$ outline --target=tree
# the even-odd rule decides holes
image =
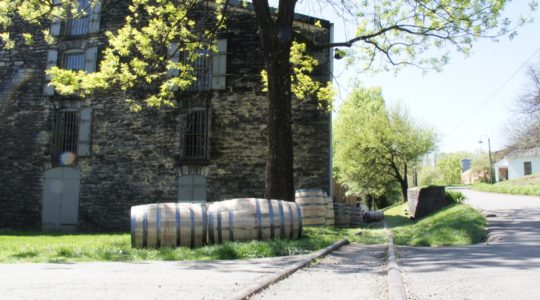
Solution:
[[[518,114],[519,117],[512,120],[509,130],[511,143],[513,148],[530,148],[540,146],[540,67],[530,67],[528,72],[530,80],[530,88],[517,100]]]
[[[434,149],[435,145],[435,134],[431,129],[417,124],[403,107],[398,104],[386,109],[380,89],[376,88],[367,89],[357,88],[343,105],[335,122],[334,133],[334,158],[335,170],[338,180],[358,193],[376,196],[384,194],[386,187],[393,182],[399,182],[404,200],[407,200],[408,178],[409,170],[421,157]]]
[[[436,170],[441,174],[440,179],[436,182],[439,184],[448,185],[457,184],[461,183],[461,160],[470,156],[468,153],[460,152],[454,153],[445,153],[441,155],[437,161],[436,166]]]
[[[482,37],[497,37],[508,33],[513,36],[512,23],[501,15],[508,0],[386,1],[345,1],[322,0],[320,2],[338,10],[338,14],[354,21],[357,26],[355,37],[347,41],[323,45],[310,43],[300,32],[294,32],[293,23],[297,0],[280,0],[276,9],[271,9],[268,0],[253,0],[253,8],[257,17],[261,47],[268,78],[268,151],[266,165],[266,198],[294,200],[292,135],[291,124],[291,91],[293,68],[290,60],[293,41],[305,42],[311,49],[322,49],[336,47],[348,47],[351,60],[365,62],[367,68],[372,68],[378,57],[393,66],[411,64],[438,68],[447,62],[447,47],[452,46],[465,54],[469,52],[474,41]],[[105,59],[101,69],[107,69],[109,76],[76,76],[52,71],[52,82],[56,85],[64,84],[67,92],[75,92],[79,89],[110,88],[118,85],[137,109],[143,106],[132,91],[140,82],[148,94],[141,100],[148,105],[175,105],[170,99],[175,90],[188,86],[193,73],[188,64],[171,61],[171,53],[205,47],[203,43],[189,43],[195,40],[212,40],[216,31],[223,26],[229,4],[228,0],[217,0],[211,3],[194,0],[133,0],[130,9],[132,13],[126,20],[125,26],[116,32],[109,33],[109,48],[105,50]],[[16,39],[10,36],[9,28],[14,24],[14,19],[19,18],[29,23],[40,24],[72,14],[82,13],[76,9],[77,0],[64,0],[60,6],[56,5],[57,0],[0,0],[0,38],[5,48],[13,47]],[[205,6],[214,9],[214,13],[206,15],[215,24],[212,28],[198,31],[190,14],[191,8]],[[178,78],[171,79],[164,76],[168,70],[180,70]],[[426,57],[427,49],[439,48],[438,57]],[[91,7],[97,4],[105,6],[110,0],[90,0]],[[165,51],[171,42],[178,43],[175,51]],[[32,38],[30,33],[23,33],[24,41],[31,44]],[[521,18],[518,25],[528,21]],[[533,1],[530,9],[536,9]],[[50,33],[43,33],[48,39]],[[196,60],[198,53],[191,58]]]

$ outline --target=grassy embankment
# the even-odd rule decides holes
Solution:
[[[489,192],[509,194],[520,195],[531,195],[540,196],[540,173],[531,175],[515,179],[500,182],[492,185],[490,184],[480,183],[472,185],[472,189],[480,191]]]
[[[385,219],[394,236],[394,242],[398,245],[421,246],[433,246],[431,247],[443,246],[466,245],[480,242],[485,240],[486,234],[485,226],[486,224],[485,219],[479,212],[468,206],[463,204],[452,204],[435,213],[417,221],[409,220],[407,203],[403,203],[392,207],[385,211]],[[363,230],[362,235],[367,234],[371,240],[375,241],[384,238],[385,232],[384,228]]]

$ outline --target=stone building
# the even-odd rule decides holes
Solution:
[[[267,100],[263,92],[259,75],[263,66],[255,15],[250,9],[238,5],[230,7],[227,28],[219,33],[218,52],[207,61],[208,73],[189,90],[178,94],[178,104],[175,108],[145,109],[141,112],[131,112],[121,97],[112,93],[98,93],[85,99],[59,96],[48,83],[44,71],[51,66],[94,72],[99,64],[100,51],[106,44],[105,32],[119,27],[127,12],[127,1],[112,1],[105,7],[96,6],[84,18],[50,23],[50,32],[57,37],[57,43],[50,45],[38,38],[32,46],[21,43],[13,50],[0,50],[0,228],[44,230],[128,230],[130,206],[147,203],[185,201],[216,201],[240,197],[263,197],[266,147],[266,122]],[[295,188],[330,188],[330,113],[317,107],[317,103],[294,101],[293,122]],[[331,38],[331,24],[321,19],[322,27],[314,26],[316,19],[298,15],[294,25],[309,31],[314,39],[324,42]],[[319,80],[329,81],[331,62],[328,49],[314,54],[320,62],[315,75]],[[11,33],[17,40],[23,32],[38,33],[42,28],[18,22]]]

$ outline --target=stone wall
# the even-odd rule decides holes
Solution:
[[[38,40],[35,46],[0,53],[0,63],[7,68],[0,68],[0,87],[7,85],[20,68],[31,68],[32,74],[9,98],[0,100],[0,137],[3,141],[0,158],[0,228],[24,228],[39,229],[41,222],[43,172],[51,167],[51,140],[54,114],[56,109],[68,106],[79,108],[92,107],[91,154],[87,157],[80,157],[77,166],[81,171],[79,222],[79,230],[125,230],[129,228],[129,210],[132,205],[157,202],[174,202],[178,197],[178,179],[180,175],[193,174],[207,177],[207,201],[215,201],[239,197],[262,197],[264,192],[267,100],[263,93],[259,76],[262,66],[255,16],[244,9],[234,9],[228,20],[227,29],[219,35],[228,40],[227,75],[226,90],[178,94],[178,106],[174,108],[146,109],[139,113],[130,112],[126,103],[115,93],[98,93],[87,99],[42,96],[48,45]],[[317,103],[313,100],[305,102],[293,101],[293,123],[295,188],[329,188],[329,131],[330,113],[317,108]],[[209,131],[210,159],[200,163],[185,163],[180,158],[180,114],[183,107],[191,101],[203,102],[209,109]],[[122,0],[102,12],[102,31],[117,28],[126,7]],[[324,51],[317,54],[321,64],[316,73],[317,78],[328,78],[328,53]],[[298,23],[305,30],[313,30],[314,38],[324,42],[328,37],[328,31]],[[101,34],[84,41],[68,41],[63,43],[72,43],[90,42],[101,47],[105,44],[105,36]],[[22,24],[18,28],[22,32],[26,26]]]
[[[426,216],[439,210],[445,206],[449,204],[445,197],[445,186],[428,186],[430,187],[418,188],[409,188],[407,192],[407,198],[409,210],[410,215],[411,219],[420,219]]]

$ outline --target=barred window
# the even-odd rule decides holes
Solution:
[[[182,148],[181,155],[184,160],[202,160],[207,159],[207,111],[202,109],[200,110],[194,110],[187,112],[184,116],[182,135]]]
[[[212,54],[210,50],[206,49],[199,49],[196,53],[200,56],[193,62],[191,62],[194,72],[196,79],[188,89],[188,90],[193,91],[206,91],[211,90],[211,78]],[[186,55],[186,60],[190,60],[189,55]]]
[[[66,111],[62,110],[57,112],[55,119],[53,141],[52,155],[55,166],[72,166],[76,164],[76,158],[78,143],[79,121],[79,112],[70,110]]]
[[[525,176],[533,174],[532,173],[532,166],[531,162],[524,162],[524,174]]]
[[[62,66],[64,69],[77,71],[80,70],[85,70],[85,52],[81,51],[76,51],[78,52],[72,52],[64,53],[63,56]]]
[[[89,0],[78,0],[79,4],[77,11],[77,15],[71,17],[66,21],[65,28],[65,36],[79,36],[88,34],[89,28],[89,23],[90,5]]]

